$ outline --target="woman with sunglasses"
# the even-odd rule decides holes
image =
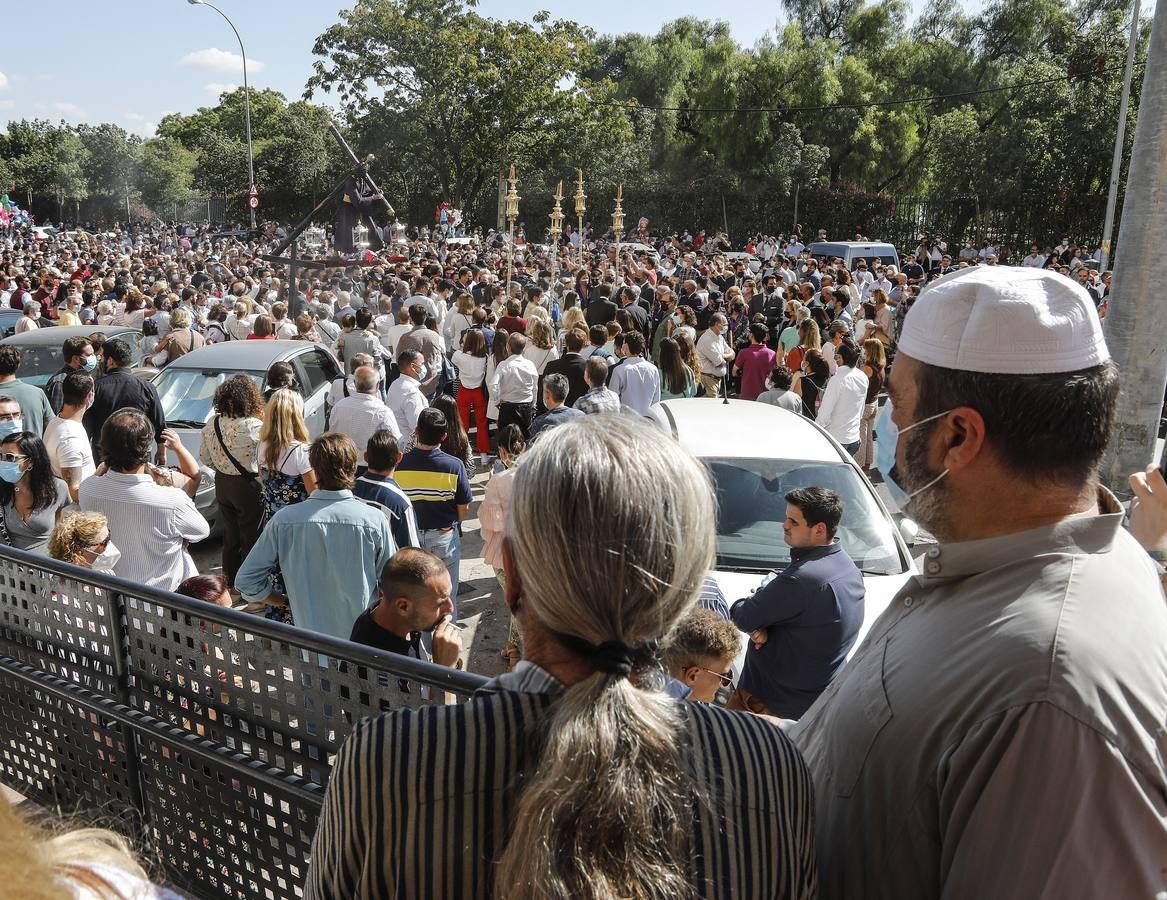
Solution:
[[[50,537],[63,509],[71,502],[67,484],[54,474],[43,441],[30,432],[24,431],[7,436],[0,445],[0,540],[6,545],[46,555]]]
[[[114,544],[105,514],[97,512],[74,512],[63,516],[53,531],[48,544],[48,553],[52,558],[111,575],[114,567],[120,558],[120,552]]]

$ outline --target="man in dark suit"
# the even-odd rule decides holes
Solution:
[[[564,404],[571,408],[577,399],[587,392],[589,388],[584,377],[584,372],[586,361],[581,355],[585,342],[582,332],[576,329],[566,333],[564,337],[564,354],[561,358],[548,362],[540,379],[537,397],[542,411],[543,381],[550,374],[560,374],[566,377],[569,385],[569,392]]]
[[[588,303],[585,312],[585,318],[588,325],[605,325],[609,322],[615,320],[617,309],[616,304],[610,299],[611,293],[611,284],[599,284],[597,298]]]
[[[648,311],[639,304],[636,290],[632,287],[626,285],[620,289],[618,296],[622,309],[628,313],[637,329],[649,339],[649,318]]]

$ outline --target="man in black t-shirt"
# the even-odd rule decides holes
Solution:
[[[394,554],[382,571],[379,584],[381,596],[376,604],[362,612],[354,624],[349,638],[354,642],[423,660],[431,658],[421,640],[425,633],[432,634],[432,661],[440,665],[462,669],[462,645],[458,628],[452,621],[451,581],[445,563],[435,555],[414,547],[406,547]],[[445,703],[456,703],[455,695],[446,693]],[[408,692],[408,682],[401,681],[402,690]]]

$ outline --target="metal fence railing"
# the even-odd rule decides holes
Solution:
[[[282,900],[300,896],[323,793],[338,748],[358,720],[394,708],[421,705],[449,690],[464,698],[483,683],[480,677],[320,635],[0,546],[0,782],[51,811],[99,818],[133,838],[161,878],[195,897]]]

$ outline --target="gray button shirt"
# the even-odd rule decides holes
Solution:
[[[821,897],[944,898],[951,900],[1065,897],[1153,897],[1167,885],[1167,607],[1151,560],[1121,525],[1121,512],[1108,494],[1100,500],[1107,512],[1003,537],[933,547],[848,664],[792,731],[815,780]]]

